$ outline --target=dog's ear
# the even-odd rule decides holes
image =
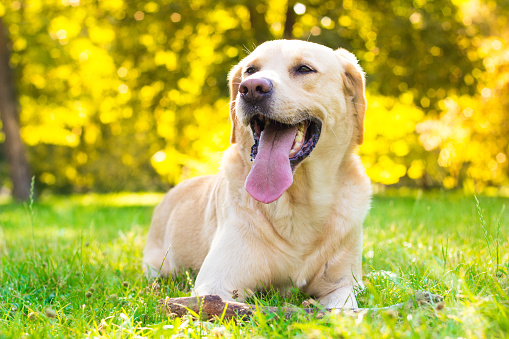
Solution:
[[[228,76],[229,81],[230,93],[230,107],[229,112],[232,126],[231,131],[231,135],[230,140],[231,144],[236,143],[236,132],[238,121],[236,114],[236,100],[238,92],[239,87],[242,80],[242,68],[239,64],[233,67]]]
[[[358,127],[358,145],[362,144],[364,133],[364,121],[366,110],[365,83],[365,77],[364,72],[358,63],[357,58],[351,53],[343,48],[339,48],[335,52],[344,70],[344,74],[342,76],[344,81],[347,98],[353,105]]]

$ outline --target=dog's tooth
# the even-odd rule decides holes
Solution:
[[[306,127],[306,123],[304,122],[300,122],[299,125],[298,129],[300,132],[304,132],[304,131]]]
[[[305,127],[306,127],[304,122],[299,123],[299,124],[297,132],[291,149],[289,155],[290,159],[291,158],[297,154],[301,149],[304,143],[304,133]]]
[[[294,144],[291,150],[290,151],[289,156],[290,158],[294,156],[299,152],[302,147],[303,143],[301,142],[294,142]]]
[[[303,132],[299,130],[296,135],[295,140],[297,142],[301,142],[303,139]]]

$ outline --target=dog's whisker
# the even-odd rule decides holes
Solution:
[[[332,128],[331,126],[330,130],[334,135],[338,144],[339,145],[340,145],[340,141],[336,134]]]
[[[243,43],[242,47],[243,45],[243,49],[246,54],[250,54],[251,52]]]
[[[235,101],[231,101],[229,102],[222,107],[221,106],[221,110],[226,108],[226,107],[230,105],[230,103],[234,102]]]

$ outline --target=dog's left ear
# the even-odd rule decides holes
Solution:
[[[240,84],[242,81],[242,68],[239,64],[233,67],[228,76],[229,81],[230,93],[230,110],[229,108],[231,122],[232,126],[231,131],[231,135],[230,140],[231,144],[236,143],[236,129],[238,122],[236,114],[236,100]]]
[[[342,48],[338,48],[335,52],[344,70],[344,74],[342,75],[345,86],[345,90],[347,97],[353,105],[354,111],[357,119],[358,131],[358,145],[362,144],[364,132],[364,121],[366,110],[365,85],[365,79],[364,72],[358,63],[357,58],[350,52]]]

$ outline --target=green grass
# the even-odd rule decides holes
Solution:
[[[455,194],[436,193],[404,197],[387,195],[374,197],[372,209],[365,223],[363,258],[366,288],[359,296],[360,306],[384,306],[407,300],[415,290],[427,290],[445,296],[446,307],[440,311],[430,308],[402,309],[397,316],[388,313],[327,315],[323,317],[296,315],[292,319],[256,314],[251,320],[202,322],[191,317],[172,319],[156,312],[157,301],[164,296],[185,296],[192,288],[190,279],[184,274],[174,281],[163,280],[155,290],[143,277],[141,267],[142,251],[153,207],[162,195],[93,195],[69,197],[46,197],[32,205],[0,202],[0,337],[20,337],[26,334],[35,337],[114,337],[123,336],[166,337],[174,335],[194,337],[211,337],[223,335],[227,337],[361,337],[488,338],[509,336],[508,259],[509,216],[508,199],[481,197],[477,204],[474,197],[466,197]],[[299,305],[308,297],[296,290],[285,298],[274,291],[253,297],[250,302],[274,306],[291,304]]]

